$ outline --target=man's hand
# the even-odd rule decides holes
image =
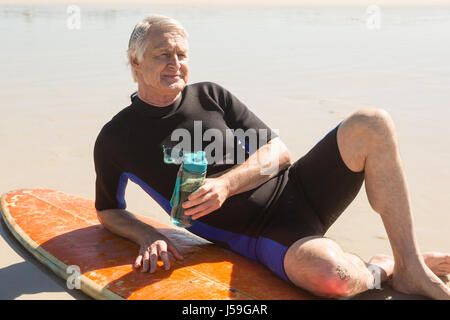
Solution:
[[[177,249],[168,238],[161,234],[157,234],[159,235],[154,235],[150,238],[142,242],[140,249],[139,254],[133,266],[137,269],[142,267],[141,272],[145,272],[150,271],[150,273],[155,273],[157,266],[158,256],[163,261],[165,270],[170,270],[170,261],[168,251],[178,260],[183,260],[182,256]]]
[[[276,175],[282,170],[290,166],[291,162],[289,151],[283,142],[278,137],[273,139],[253,153],[245,162],[217,178],[205,179],[204,184],[197,190],[189,196],[187,201],[182,204],[186,215],[192,215],[192,219],[197,219],[217,210],[222,206],[226,199],[236,194],[242,193],[257,187]]]
[[[205,179],[203,185],[189,196],[187,201],[185,201],[182,205],[185,210],[185,215],[191,215],[194,220],[204,216],[220,208],[229,196],[229,183],[227,179],[220,177],[218,178],[209,178]]]
[[[110,209],[97,212],[99,220],[105,228],[114,233],[132,241],[140,246],[139,254],[134,264],[135,269],[142,267],[142,272],[146,272],[150,269],[151,274],[156,271],[158,256],[163,262],[166,270],[170,269],[169,251],[176,259],[183,260],[182,256],[170,240],[153,227],[139,220],[130,212],[124,209]]]

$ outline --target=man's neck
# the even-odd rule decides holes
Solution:
[[[162,95],[158,95],[154,94],[151,90],[145,90],[140,87],[138,89],[138,97],[143,101],[153,106],[160,107],[165,107],[170,105],[177,100],[181,93],[181,91],[179,92],[175,92],[172,94]]]

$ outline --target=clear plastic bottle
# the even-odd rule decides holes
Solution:
[[[184,214],[185,209],[181,206],[183,202],[187,201],[189,195],[196,190],[203,184],[205,176],[206,176],[207,164],[204,151],[200,151],[196,153],[188,153],[183,156],[183,160],[181,164],[177,175],[177,179],[173,195],[171,201],[172,208],[171,213],[171,220],[174,225],[186,228],[190,227],[193,223],[192,217]]]

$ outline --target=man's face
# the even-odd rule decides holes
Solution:
[[[187,83],[188,77],[188,45],[186,40],[179,33],[163,31],[157,29],[151,31],[149,35],[152,39],[145,52],[143,60],[135,68],[138,72],[139,85],[144,85],[154,93],[163,95],[176,94],[183,90]]]

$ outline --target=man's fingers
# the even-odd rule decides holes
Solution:
[[[137,268],[141,267],[142,260],[143,258],[143,254],[139,254],[139,255],[136,259],[134,265],[135,268]]]
[[[167,250],[167,246],[166,242],[160,242],[158,246],[158,252],[160,257],[163,262],[165,270],[169,270],[170,266],[169,256],[168,255]]]
[[[220,208],[220,205],[214,200],[209,201],[207,206],[205,203],[205,206],[199,209],[201,209],[200,211],[196,213],[191,215],[191,217],[194,221],[195,220],[213,212]]]
[[[176,247],[169,242],[168,245],[168,250],[172,253],[175,258],[176,259],[181,260],[185,259],[184,258],[181,254]]]
[[[139,251],[139,253],[135,261],[134,266],[136,268],[138,268],[142,266],[143,257],[144,255],[145,249],[142,245]]]
[[[136,268],[142,267],[141,272],[147,272],[154,273],[157,268],[158,257],[160,257],[164,265],[165,270],[169,270],[171,266],[170,260],[168,252],[171,252],[176,259],[183,260],[184,258],[173,244],[168,240],[160,240],[156,241],[150,246],[142,246],[140,250],[139,254],[135,261],[134,266]]]
[[[184,211],[185,215],[194,215],[201,212],[205,211],[207,208],[212,207],[216,205],[218,205],[218,201],[215,199],[211,199],[207,201],[190,209]]]
[[[211,198],[211,195],[208,195],[206,192],[199,195],[199,196],[192,199],[191,200],[189,196],[188,199],[190,199],[182,203],[182,207],[185,209],[193,207],[203,203],[207,201]]]
[[[213,206],[209,206],[200,212],[193,215],[192,214],[192,219],[195,220],[200,218],[204,216],[213,212],[219,208],[219,206],[217,205],[211,205]]]
[[[150,249],[150,273],[154,273],[156,271],[158,256],[157,248],[156,245],[152,245]]]
[[[143,257],[143,266],[141,272],[147,272],[149,267],[149,251],[147,250],[145,250]]]
[[[188,200],[194,200],[207,193],[208,189],[205,187],[205,183],[204,185],[200,187],[195,191],[188,196]]]
[[[191,209],[187,210],[185,210],[185,215],[190,215],[193,220],[197,219],[206,215],[220,208],[220,204],[218,200],[219,199],[212,199],[208,201]]]
[[[169,257],[167,251],[161,251],[160,254],[161,260],[163,261],[165,270],[169,270],[171,266],[170,263]]]

